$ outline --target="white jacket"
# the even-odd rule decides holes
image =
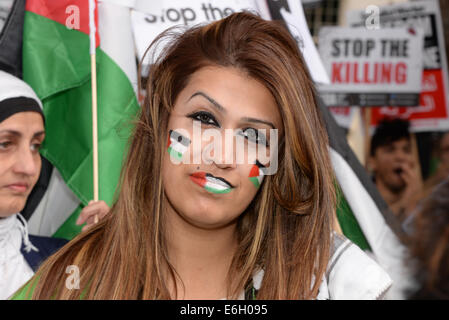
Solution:
[[[357,246],[348,239],[334,233],[333,250],[329,263],[325,278],[322,282],[317,299],[346,300],[367,300],[382,299],[393,283],[389,275],[370,257]]]
[[[322,280],[317,298],[317,300],[369,300],[382,299],[393,283],[389,275],[370,257],[357,246],[348,239],[334,233],[332,250],[326,274]],[[260,288],[262,283],[264,271],[260,270],[253,275],[253,286],[257,293]],[[245,296],[243,292],[239,298],[244,300]]]

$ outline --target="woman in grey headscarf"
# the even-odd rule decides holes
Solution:
[[[41,168],[41,160],[39,149],[45,137],[45,119],[42,109],[42,103],[30,86],[21,80],[5,72],[0,71],[0,299],[6,299],[30,279],[43,261],[68,241],[64,239],[29,235],[26,221],[20,213],[25,206],[28,196],[38,180]],[[92,201],[82,211],[77,222],[79,224],[86,222],[85,230],[94,224],[95,216],[100,219],[110,210],[104,201]]]
[[[41,168],[41,160],[39,149],[45,137],[44,116],[42,109],[42,104],[32,89],[23,81],[7,73],[0,71],[0,299],[6,299],[31,278],[40,263],[60,247],[65,244],[67,240],[45,237],[29,236],[26,221],[19,212],[24,208],[29,194],[38,180]]]

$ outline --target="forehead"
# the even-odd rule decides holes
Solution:
[[[282,125],[281,118],[278,107],[274,98],[268,89],[260,82],[250,77],[241,71],[237,69],[229,67],[205,67],[192,74],[186,87],[180,92],[175,104],[175,108],[181,106],[186,102],[197,92],[203,92],[212,98],[224,108],[226,114],[232,117],[245,117],[264,118],[272,121],[279,129]],[[203,99],[199,97],[197,99]]]
[[[403,137],[403,138],[387,143],[386,143],[378,147],[381,148],[387,148],[391,147],[398,148],[407,148],[411,146],[411,144],[410,139]]]
[[[23,134],[29,134],[27,133],[33,134],[37,132],[44,131],[44,125],[42,117],[39,113],[35,112],[19,112],[9,117],[0,123],[0,132],[6,130],[16,131]]]

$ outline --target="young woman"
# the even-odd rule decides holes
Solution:
[[[251,13],[238,13],[211,24],[192,28],[181,34],[166,33],[156,41],[171,38],[151,68],[146,87],[146,98],[133,134],[116,201],[109,215],[98,224],[76,238],[45,262],[34,279],[17,294],[15,298],[49,299],[235,299],[240,298],[263,299],[374,298],[382,296],[391,284],[389,276],[359,249],[346,240],[333,236],[332,222],[335,209],[334,181],[328,154],[327,136],[317,109],[313,85],[296,43],[282,26],[261,19]],[[66,285],[68,266],[75,266],[79,272],[79,290]],[[260,148],[270,156],[263,160],[255,150]],[[243,149],[238,146],[237,140],[243,141]]]

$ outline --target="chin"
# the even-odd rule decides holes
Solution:
[[[0,217],[4,217],[2,218],[8,217],[14,214],[21,212],[25,206],[26,201],[25,201],[21,199],[7,199],[0,198]]]
[[[400,183],[390,183],[388,186],[391,192],[395,193],[399,193],[403,191],[406,186],[404,182],[403,184],[402,182]]]
[[[195,220],[190,220],[189,223],[198,228],[206,230],[215,230],[224,228],[228,226],[232,225],[235,220],[227,220],[207,219],[193,219]]]
[[[231,224],[235,221],[236,217],[229,215],[229,212],[223,211],[223,208],[216,205],[211,205],[204,207],[198,206],[194,206],[190,208],[186,208],[183,215],[184,219],[194,226],[205,229],[215,229],[227,226]]]

